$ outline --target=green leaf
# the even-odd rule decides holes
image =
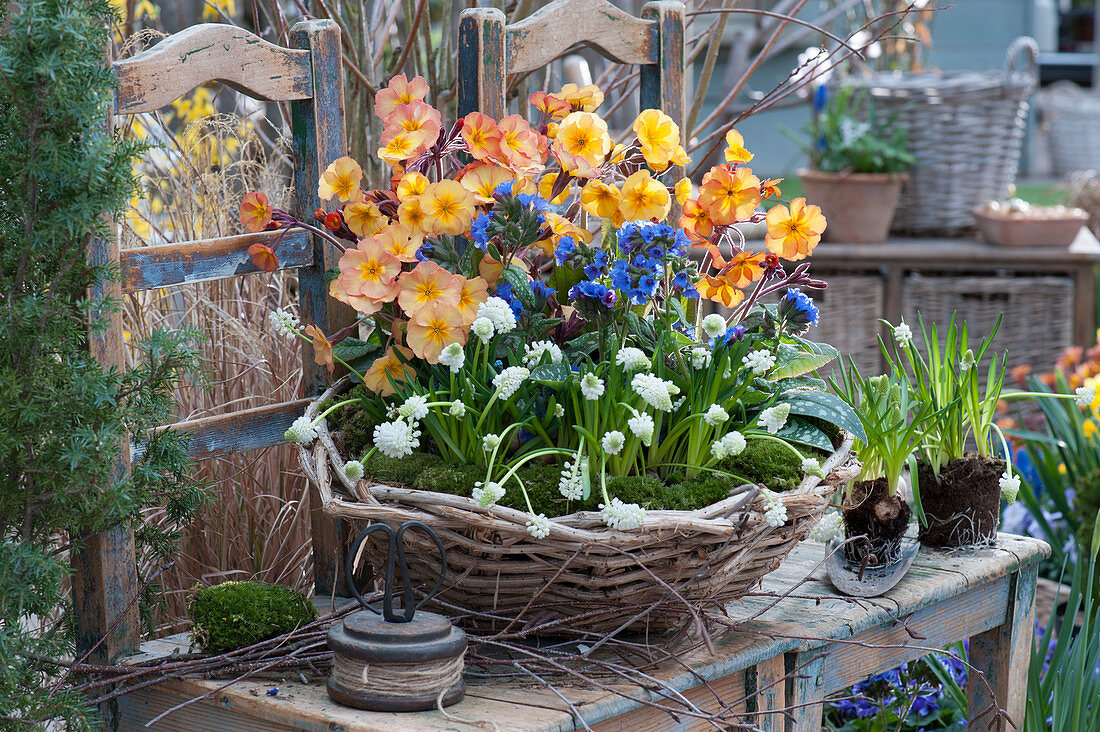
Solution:
[[[778,432],[777,436],[787,441],[823,450],[829,452],[833,452],[833,445],[828,435],[822,430],[807,420],[798,418],[793,418]]]
[[[561,363],[557,364],[542,364],[535,367],[532,371],[530,377],[531,380],[548,386],[559,387],[572,378],[572,371],[570,367],[567,363]]]
[[[780,379],[801,376],[820,368],[834,359],[838,356],[838,352],[830,346],[806,341],[800,341],[801,348],[788,344],[780,344],[777,350],[777,365],[768,376],[774,379]]]
[[[353,338],[347,338],[337,344],[333,348],[333,352],[336,357],[348,362],[370,355],[381,350],[380,344],[368,342]]]
[[[791,414],[816,418],[837,426],[851,433],[861,440],[866,441],[866,434],[859,417],[851,407],[839,397],[828,392],[811,390],[784,391],[780,396],[778,402],[791,404]]]
[[[510,265],[503,269],[501,273],[503,278],[511,285],[514,295],[518,297],[525,307],[534,308],[536,304],[535,297],[526,273],[523,269],[515,265]]]

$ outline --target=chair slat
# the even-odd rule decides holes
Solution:
[[[653,64],[658,62],[658,44],[654,21],[641,20],[616,7],[606,0],[563,0],[546,6],[521,21],[507,26],[507,73],[522,73],[541,68],[575,45],[584,44],[593,48],[612,61],[624,64]]]
[[[264,243],[273,248],[279,260],[279,270],[313,265],[313,249],[309,233],[299,229],[285,232],[276,231],[125,249],[121,253],[123,292],[128,293],[180,284],[219,279],[259,272],[247,250],[253,243]]]
[[[134,114],[156,110],[174,101],[196,87],[211,81],[218,81],[252,97],[272,101],[288,101],[311,98],[313,90],[309,51],[285,49],[272,44],[245,30],[224,24],[200,24],[185,29],[137,55],[112,64],[120,82],[116,95],[116,111],[121,114]]]
[[[226,414],[175,423],[165,428],[173,430],[185,430],[191,433],[189,452],[191,458],[197,460],[234,454],[268,447],[284,443],[284,434],[294,421],[303,414],[311,399],[300,399],[271,405],[242,410]],[[136,444],[133,448],[136,457],[142,453],[142,445]]]

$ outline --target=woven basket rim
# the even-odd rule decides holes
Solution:
[[[343,472],[344,459],[336,445],[325,421],[318,424],[318,437],[316,447],[298,443],[301,464],[309,479],[319,490],[324,510],[331,515],[353,515],[359,517],[373,507],[380,509],[387,505],[402,504],[414,510],[420,503],[449,508],[464,514],[477,514],[494,528],[508,533],[527,534],[528,513],[500,505],[484,507],[470,497],[383,484],[373,484],[363,479],[352,481]],[[726,535],[744,525],[745,513],[755,514],[750,523],[763,522],[764,516],[763,499],[758,490],[735,494],[708,506],[693,510],[647,510],[641,528],[629,531],[616,530],[604,525],[598,512],[582,511],[548,519],[551,533],[547,540],[565,540],[584,543],[636,544],[639,533],[660,532]],[[845,432],[843,442],[823,464],[824,479],[808,474],[796,489],[774,493],[789,509],[803,503],[819,505],[832,495],[841,481],[836,470],[851,461],[853,437]],[[316,418],[319,405],[341,393],[350,385],[350,376],[344,376],[309,404],[305,413],[306,418]],[[333,493],[329,473],[334,473],[349,496],[358,497],[357,501],[346,500]]]

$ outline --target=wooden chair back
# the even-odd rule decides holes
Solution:
[[[555,0],[525,19],[508,25],[503,12],[494,8],[473,8],[463,11],[460,18],[459,37],[458,110],[461,116],[476,110],[497,119],[506,115],[507,74],[517,74],[539,69],[577,46],[588,46],[614,62],[640,65],[640,108],[662,109],[683,129],[684,119],[684,3],[675,1],[659,0],[644,4],[640,18],[632,16],[605,0]]]
[[[298,22],[290,31],[291,49],[273,45],[238,27],[203,23],[175,34],[139,54],[112,64],[118,79],[115,114],[135,114],[157,110],[203,84],[216,80],[246,95],[265,101],[290,102],[295,201],[291,212],[307,221],[322,203],[317,196],[318,175],[333,161],[346,153],[340,36],[337,25],[329,19]],[[255,242],[268,243],[277,252],[280,269],[297,269],[301,318],[328,333],[342,326],[347,314],[329,306],[324,272],[335,265],[335,253],[318,238],[301,230],[284,233],[276,231],[163,244],[120,250],[118,238],[92,244],[90,257],[98,263],[118,263],[120,280],[98,284],[99,293],[117,297],[154,288],[240,276],[258,271],[246,250]],[[74,559],[74,599],[78,630],[78,647],[85,651],[99,644],[91,658],[106,662],[135,649],[138,632],[134,598],[138,594],[133,535],[120,530],[92,538]],[[226,455],[280,444],[288,427],[325,383],[325,373],[308,358],[303,358],[302,399],[172,425],[192,432],[191,455],[197,459]],[[336,562],[324,543],[339,540],[331,528],[325,530],[314,500],[314,554],[318,592],[331,592],[337,583]],[[105,332],[91,336],[90,350],[105,366],[124,367],[121,313],[116,313]],[[129,470],[130,454],[120,456],[120,468]]]

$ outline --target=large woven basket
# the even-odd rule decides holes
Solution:
[[[1048,132],[1055,174],[1064,175],[1078,171],[1090,170],[1100,172],[1100,97],[1068,81],[1060,81],[1045,88],[1037,94],[1037,105],[1042,126]]]
[[[753,589],[810,531],[821,518],[833,492],[854,467],[849,440],[825,462],[826,481],[810,476],[795,490],[781,494],[789,518],[783,526],[772,527],[764,520],[765,503],[754,488],[697,511],[648,511],[642,528],[620,532],[604,526],[597,512],[580,512],[551,520],[550,536],[539,540],[527,533],[525,513],[501,506],[483,508],[468,497],[348,480],[342,469],[345,459],[322,421],[316,444],[299,446],[303,469],[319,490],[325,514],[358,521],[383,522],[394,527],[408,520],[421,520],[437,532],[447,551],[448,572],[436,600],[449,616],[461,615],[465,626],[486,630],[521,624],[550,633],[563,630],[605,632],[622,628],[664,630],[688,621],[703,607],[717,608]],[[423,587],[433,586],[439,572],[437,552],[430,540],[411,531],[405,535],[413,581]],[[319,404],[348,388],[346,377],[309,406],[305,416],[315,418]],[[366,561],[377,568],[381,560],[368,547]]]
[[[1003,199],[1016,176],[1028,110],[1028,99],[1038,84],[1037,43],[1029,37],[1019,37],[1007,49],[1003,72],[965,72],[909,74],[881,73],[847,82],[867,89],[873,99],[880,119],[891,118],[908,132],[909,149],[916,159],[900,197],[892,228],[903,233],[961,233],[973,226],[972,209],[985,201]]]

